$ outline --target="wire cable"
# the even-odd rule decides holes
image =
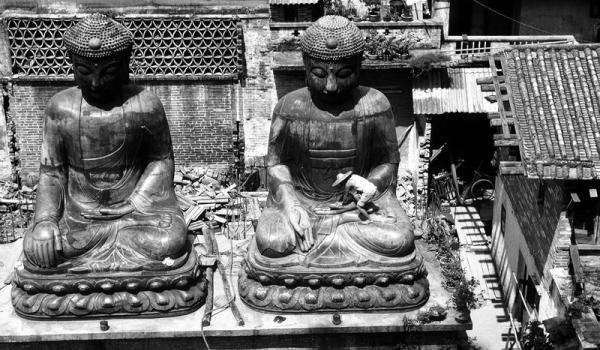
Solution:
[[[473,2],[486,9],[493,13],[494,13],[515,23],[517,23],[523,26],[540,32],[545,34],[552,35],[558,35],[558,34],[550,32],[540,28],[523,22],[506,15],[482,3],[478,0],[472,0]],[[581,42],[588,43],[594,43],[591,41],[581,40]]]

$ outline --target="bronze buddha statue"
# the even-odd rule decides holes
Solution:
[[[308,28],[301,39],[307,87],[296,90],[281,98],[274,109],[269,139],[267,162],[269,176],[267,205],[258,222],[255,238],[251,243],[240,274],[239,291],[242,298],[251,307],[274,312],[299,312],[345,310],[383,310],[416,308],[424,304],[429,297],[429,287],[422,258],[415,248],[412,224],[396,198],[395,192],[399,155],[393,114],[388,100],[380,91],[357,84],[364,46],[363,36],[355,24],[340,16],[324,16]],[[345,177],[353,189],[358,203],[344,201],[348,193],[338,183]]]
[[[134,37],[125,27],[105,15],[94,13],[67,30],[63,38],[72,62],[76,86],[62,91],[52,97],[47,107],[42,138],[42,155],[34,223],[24,237],[23,244],[25,260],[17,268],[12,300],[17,313],[28,318],[105,316],[110,315],[135,315],[156,316],[190,312],[201,306],[205,297],[206,282],[191,243],[173,188],[174,162],[171,139],[164,110],[158,97],[148,90],[129,84],[129,63]]]

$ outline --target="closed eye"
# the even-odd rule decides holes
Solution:
[[[104,73],[111,74],[115,74],[117,73],[119,68],[115,65],[112,65],[104,69]]]
[[[325,78],[327,75],[326,71],[324,69],[320,68],[316,67],[318,68],[313,68],[311,71],[314,75],[320,78]]]
[[[81,74],[86,75],[91,73],[91,71],[88,67],[81,65],[77,65],[76,67],[77,71]]]
[[[352,74],[352,70],[348,68],[344,68],[342,69],[336,73],[337,77],[343,78],[347,78],[348,77]]]

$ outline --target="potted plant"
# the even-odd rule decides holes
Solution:
[[[369,10],[366,4],[364,3],[360,0],[348,0],[346,1],[345,2],[346,6],[349,11],[351,15],[351,20],[358,22],[362,21],[368,14]]]
[[[413,21],[413,19],[412,8],[409,6],[405,6],[402,12],[402,13],[401,17],[403,21]]]
[[[368,16],[369,20],[369,21],[374,22],[378,22],[380,19],[380,14],[374,9],[370,11]]]
[[[370,21],[375,22],[380,21],[381,19],[380,8],[381,4],[381,0],[364,0],[364,2],[367,6],[369,10],[369,14],[368,17]]]
[[[381,60],[388,61],[394,60],[392,59],[396,57],[396,54],[392,46],[392,43],[395,38],[392,36],[388,36],[390,37],[384,37],[384,40],[380,41]]]
[[[368,59],[372,60],[376,60],[378,57],[377,53],[378,49],[378,44],[376,39],[377,33],[376,31],[372,30],[367,35],[365,39],[365,47],[364,56]]]
[[[344,11],[345,9],[342,3],[342,0],[325,0],[323,4],[324,9],[324,13],[327,15],[340,15],[345,16]]]
[[[409,41],[407,40],[405,36],[399,36],[401,37],[394,38],[391,43],[390,45],[391,49],[399,59],[408,59],[409,55],[409,52],[408,52],[410,45]]]

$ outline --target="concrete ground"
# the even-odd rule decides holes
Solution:
[[[473,347],[485,350],[505,349],[507,339],[510,326],[510,321],[503,305],[504,300],[499,282],[493,262],[484,224],[477,209],[472,206],[460,206],[452,209],[460,243],[460,252],[462,261],[468,277],[472,277],[480,282],[476,292],[480,294],[481,304],[477,309],[471,311],[471,317],[473,325],[473,329],[467,332]]]
[[[481,295],[481,306],[471,312],[471,317],[473,324],[473,329],[467,332],[471,342],[472,348],[487,350],[504,349],[507,335],[509,330],[509,319],[504,309],[501,290],[499,286],[486,237],[484,226],[477,211],[473,206],[452,208],[461,245],[461,254],[468,276],[472,276],[480,282],[477,292]],[[0,281],[4,281],[8,276],[21,251],[22,239],[9,244],[0,244]],[[227,251],[227,246],[223,245],[223,250]],[[0,284],[1,288],[5,284]]]

